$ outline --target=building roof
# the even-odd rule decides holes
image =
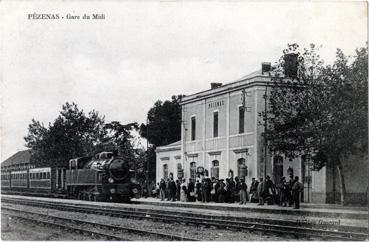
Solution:
[[[268,72],[263,73],[261,72],[263,71],[259,70],[251,73],[240,78],[236,80],[225,84],[221,86],[216,88],[210,89],[193,94],[186,96],[185,95],[182,99],[181,104],[184,104],[196,101],[225,93],[229,92],[230,90],[234,91],[235,90],[244,88],[248,86],[257,85],[266,85],[271,81],[271,77],[272,73]]]
[[[178,141],[164,146],[156,147],[156,152],[166,151],[175,150],[180,150],[181,148],[181,140]]]
[[[30,152],[31,150],[27,149],[29,150],[26,150],[20,151],[16,153],[1,163],[1,167],[7,166],[11,166],[21,164],[25,164],[30,163],[31,152]]]

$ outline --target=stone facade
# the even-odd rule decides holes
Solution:
[[[196,178],[196,167],[202,167],[206,170],[209,177],[228,178],[231,174],[235,177],[239,176],[241,164],[246,165],[248,172],[245,181],[250,185],[252,177],[259,178],[269,175],[274,182],[279,182],[280,177],[284,176],[288,179],[290,172],[295,176],[299,176],[304,185],[303,202],[332,202],[331,196],[332,186],[332,173],[330,169],[325,167],[318,171],[314,171],[310,162],[302,157],[293,160],[285,159],[283,155],[279,156],[271,156],[268,152],[265,156],[262,134],[264,130],[263,119],[259,115],[265,108],[265,95],[270,89],[267,84],[271,82],[270,74],[258,71],[228,84],[222,85],[214,85],[211,89],[183,97],[181,102],[182,112],[182,126],[181,141],[165,146],[157,148],[157,183],[164,175],[164,169],[167,169],[166,174],[173,173],[174,180],[178,178],[178,170],[183,168],[183,175],[186,180],[191,177]],[[363,182],[361,178],[356,177],[352,186],[349,176],[350,185],[347,185],[348,191],[358,192],[365,196],[367,187],[367,182],[360,189],[354,188],[356,183]],[[354,165],[354,170],[360,169],[360,165],[368,165],[360,162]]]

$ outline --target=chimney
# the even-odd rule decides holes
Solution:
[[[291,78],[295,78],[297,77],[298,61],[298,55],[294,53],[289,53],[291,54],[285,54],[284,57],[284,64],[283,69],[284,67],[284,72],[285,76]]]
[[[211,85],[211,89],[215,89],[222,86],[222,83],[220,83],[212,82]]]
[[[269,62],[262,62],[262,74],[266,73],[271,71],[271,63]]]

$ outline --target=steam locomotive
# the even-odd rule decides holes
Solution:
[[[95,201],[103,201],[128,202],[131,198],[139,196],[140,185],[133,177],[133,172],[129,170],[127,162],[122,158],[111,152],[102,152],[93,157],[81,157],[69,160],[69,167],[61,177],[58,170],[50,167],[27,169],[12,171],[2,171],[1,178],[1,182],[2,188],[21,191],[41,191],[51,193],[65,193],[71,198]]]

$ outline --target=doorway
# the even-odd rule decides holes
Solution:
[[[280,184],[281,180],[281,179],[283,176],[283,157],[281,156],[275,156],[273,159],[273,176],[275,185]]]

